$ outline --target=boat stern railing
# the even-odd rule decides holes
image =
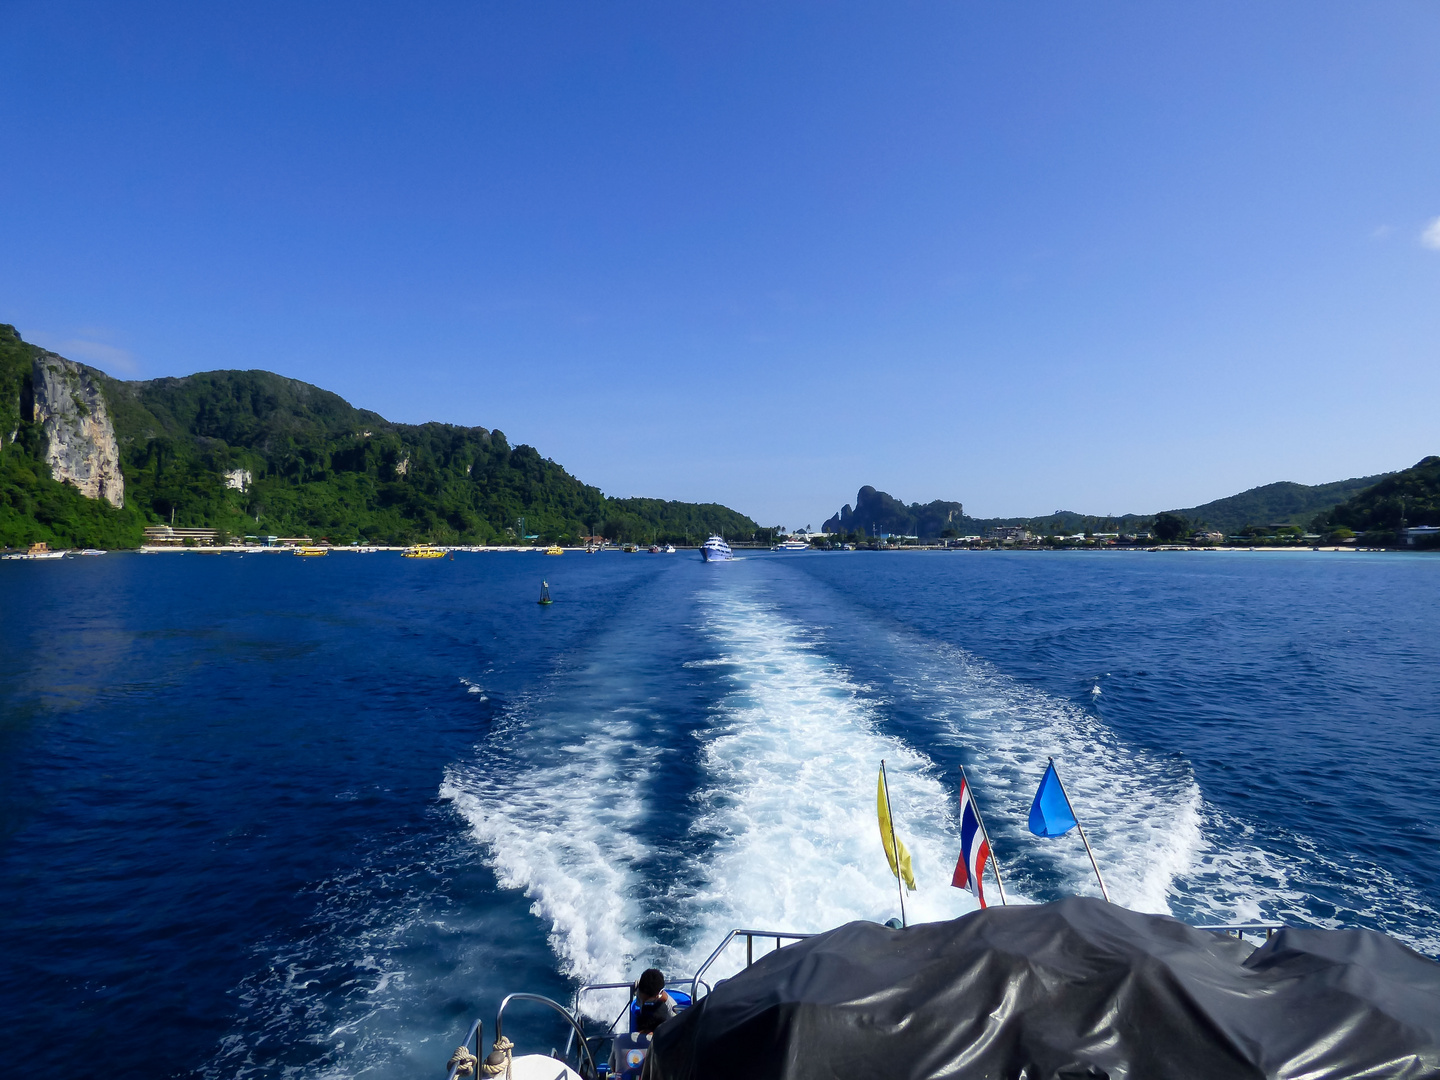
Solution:
[[[1222,933],[1235,936],[1241,941],[1245,940],[1245,934],[1263,935],[1267,942],[1274,933],[1283,928],[1284,924],[1274,923],[1238,923],[1236,924],[1216,924],[1195,926],[1196,929]]]
[[[777,950],[782,947],[784,942],[802,940],[816,936],[815,934],[783,931],[743,929],[736,928],[730,931],[722,942],[701,965],[692,978],[692,1000],[699,1000],[698,988],[703,985],[708,995],[710,987],[703,982],[702,977],[736,938],[744,937],[746,941],[746,968],[754,963],[754,941],[758,938],[763,940],[774,939]]]
[[[474,1053],[477,1060],[483,1060],[481,1046],[483,1039],[483,1023],[482,1019],[476,1019],[472,1025],[469,1031],[460,1045],[468,1049],[473,1041]],[[461,1065],[460,1060],[451,1065],[447,1074],[447,1080],[456,1080],[456,1075]]]
[[[588,1073],[581,1069],[577,1069],[582,1076],[592,1078],[598,1075],[594,1058],[578,1019],[557,1002],[542,995],[526,993],[511,993],[503,999],[497,1012],[496,1023],[496,1038],[497,1044],[503,1035],[503,1019],[505,1011],[512,1001],[526,1001],[545,1005],[563,1017],[570,1027],[571,1032],[567,1039],[567,1057],[570,1038],[579,1035],[579,1045],[589,1063]]]

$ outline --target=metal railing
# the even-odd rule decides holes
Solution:
[[[633,994],[634,986],[630,983],[606,983],[604,984],[586,984],[576,990],[572,1005],[572,1015],[584,1025],[581,1008],[582,998],[589,993],[611,990],[622,990]],[[707,995],[711,987],[695,976],[688,979],[677,980],[670,986],[689,986],[691,1001],[696,1000],[698,987],[703,987]],[[630,1006],[628,999],[626,1006],[608,1026],[600,1039],[610,1037],[619,1021],[623,1019]],[[565,1052],[567,1057],[574,1042],[574,1031],[567,1039]]]
[[[704,985],[708,994],[709,986],[703,983],[702,977],[734,940],[743,936],[746,940],[746,967],[752,966],[753,960],[753,945],[756,938],[775,940],[777,950],[782,947],[782,940],[794,941],[806,939],[817,935],[810,933],[802,933],[767,930],[732,929],[723,941],[702,964],[692,979],[692,991],[697,991],[700,986]],[[692,993],[692,998],[698,1001],[698,993]]]
[[[1244,924],[1220,924],[1195,926],[1196,929],[1235,935],[1239,939],[1243,941],[1246,933],[1263,934],[1267,942],[1275,932],[1283,928],[1284,924],[1272,923],[1246,923]]]
[[[496,1042],[503,1036],[503,1018],[506,1007],[513,1001],[527,1001],[545,1005],[564,1017],[571,1029],[571,1033],[567,1040],[567,1057],[569,1043],[568,1039],[578,1034],[580,1038],[580,1047],[589,1063],[588,1074],[583,1069],[576,1069],[582,1076],[595,1077],[597,1073],[594,1058],[578,1020],[559,1003],[542,995],[526,993],[511,993],[503,999],[497,1012],[496,1025]],[[577,1058],[577,1065],[581,1064]]]
[[[484,1060],[481,1051],[481,1044],[483,1040],[483,1020],[477,1019],[473,1024],[471,1028],[460,1045],[468,1048],[473,1039],[475,1050],[474,1052],[477,1060]],[[447,1075],[447,1080],[455,1080],[456,1073],[460,1066],[458,1061],[456,1065],[451,1066]]]

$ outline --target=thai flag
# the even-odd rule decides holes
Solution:
[[[972,798],[967,779],[962,775],[959,798],[962,844],[961,853],[952,880],[952,886],[959,888],[967,888],[976,896],[982,909],[986,906],[983,889],[983,875],[986,861],[990,856],[988,840],[981,826],[979,815]]]

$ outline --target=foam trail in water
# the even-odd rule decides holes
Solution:
[[[531,911],[549,926],[549,940],[564,973],[583,981],[612,981],[647,946],[635,933],[641,917],[636,902],[636,867],[650,852],[639,831],[646,811],[644,798],[658,752],[641,733],[635,706],[614,703],[590,709],[575,705],[572,697],[569,704],[537,703],[525,707],[480,749],[476,761],[448,768],[440,793],[465,817],[475,838],[485,845],[501,886],[523,890],[532,903]]]
[[[886,760],[896,830],[911,852],[919,889],[904,898],[910,922],[951,918],[976,908],[973,898],[949,884],[959,846],[948,794],[927,758],[879,729],[879,718],[842,667],[819,654],[799,629],[767,607],[734,594],[710,596],[703,625],[721,647],[733,689],[716,710],[712,727],[702,734],[709,784],[695,795],[702,809],[694,829],[714,845],[691,901],[696,907],[696,940],[684,959],[692,966],[732,927],[803,931],[823,931],[855,919],[882,921],[900,914],[895,880],[887,868],[876,819],[876,779],[881,760]],[[742,947],[716,972],[723,976],[744,958]]]
[[[1436,907],[1425,896],[1376,865],[1330,855],[1307,838],[1283,831],[1263,838],[1258,829],[1206,802],[1187,761],[1126,745],[1093,713],[1001,674],[989,663],[952,646],[892,630],[873,635],[868,644],[896,674],[893,689],[934,720],[938,732],[926,742],[937,757],[947,741],[962,753],[985,810],[999,859],[1021,865],[1007,880],[1038,891],[1058,874],[1066,892],[1095,893],[1093,871],[1075,835],[1041,841],[1025,832],[1024,821],[1048,756],[1055,756],[1115,902],[1137,910],[1168,912],[1192,922],[1287,921],[1304,925],[1376,925],[1429,954],[1440,952]],[[1316,905],[1316,892],[1330,893],[1332,900]]]
[[[1167,913],[1173,881],[1194,864],[1201,847],[1201,794],[1187,765],[1173,758],[1159,758],[1125,745],[1095,716],[1061,699],[1003,676],[987,664],[950,647],[900,640],[892,643],[903,656],[896,687],[934,704],[941,740],[965,749],[971,778],[987,809],[999,857],[1040,862],[1076,893],[1097,893],[1093,872],[1077,834],[1042,841],[1024,831],[1024,823],[1048,757],[1053,756],[1095,852],[1113,901],[1136,910]]]

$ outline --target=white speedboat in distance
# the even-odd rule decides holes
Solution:
[[[809,543],[803,540],[795,539],[788,539],[775,545],[774,550],[792,552],[806,551],[810,549]]]
[[[714,561],[728,561],[734,558],[732,550],[722,537],[712,534],[701,547],[702,559],[707,562]]]

